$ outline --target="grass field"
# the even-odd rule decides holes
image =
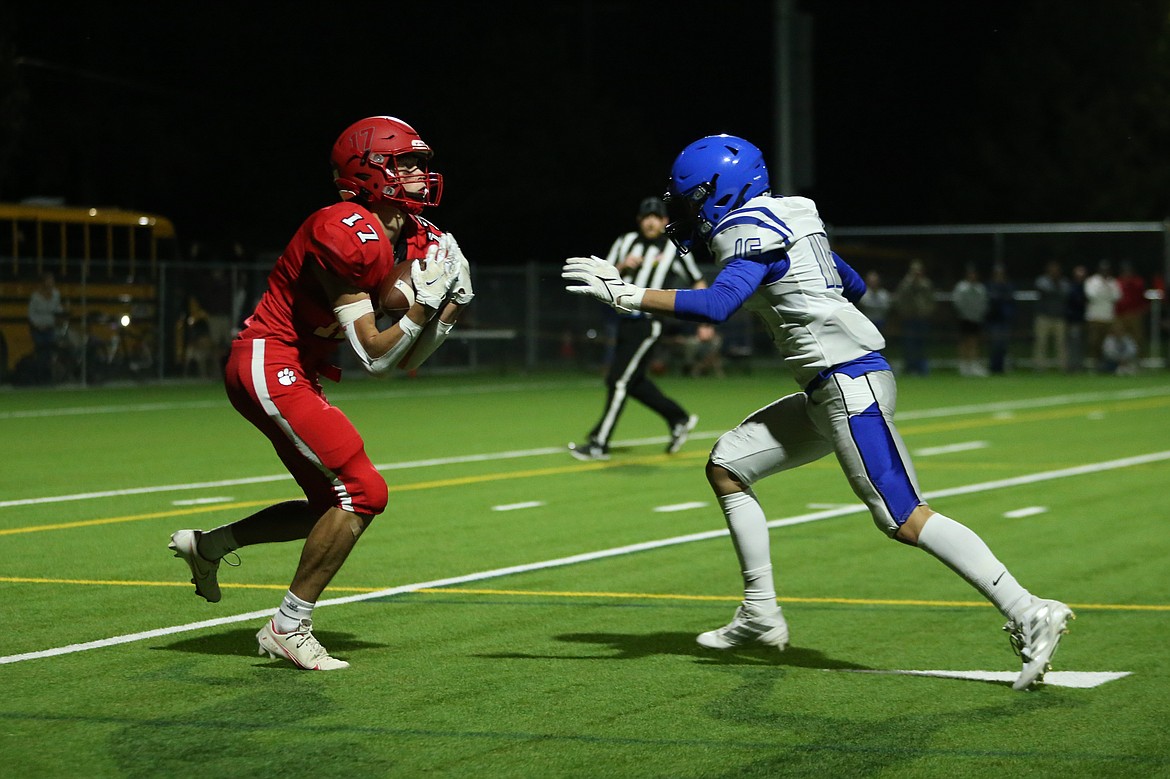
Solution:
[[[773,522],[773,554],[794,644],[786,652],[702,650],[693,637],[730,619],[741,588],[735,556],[702,474],[706,454],[716,435],[793,386],[786,376],[760,371],[723,380],[664,377],[663,386],[702,418],[680,454],[663,456],[663,425],[642,407],[628,407],[610,463],[579,463],[563,447],[588,429],[603,400],[599,378],[579,375],[440,377],[350,382],[326,388],[365,435],[368,450],[391,486],[390,509],[370,529],[314,614],[319,639],[351,669],[309,674],[257,655],[254,634],[288,587],[299,544],[245,548],[238,568],[221,568],[223,602],[211,605],[194,596],[185,567],[166,550],[170,532],[183,527],[212,527],[299,493],[262,438],[229,407],[218,384],[0,393],[0,435],[7,457],[0,479],[0,583],[7,631],[0,649],[0,773],[7,777],[462,777],[1043,776],[1140,777],[1169,775],[1170,621],[1170,373],[1119,378],[1015,375],[982,381],[943,376],[901,381],[899,422],[933,505],[978,531],[1027,588],[1072,604],[1078,613],[1045,687],[1014,693],[1008,680],[1019,668],[994,609],[932,557],[885,539],[859,507],[831,459],[764,481],[756,488]]]

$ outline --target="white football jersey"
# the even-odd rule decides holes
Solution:
[[[818,373],[884,348],[886,342],[874,324],[842,294],[842,282],[827,241],[826,230],[813,201],[802,197],[775,197],[766,195],[753,198],[728,214],[714,227],[710,244],[719,268],[738,258],[767,262],[771,270],[743,306],[757,314],[767,327],[770,335],[801,387],[812,381]],[[787,256],[787,263],[782,261],[780,252]]]

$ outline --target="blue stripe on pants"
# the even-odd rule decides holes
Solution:
[[[919,504],[919,500],[892,436],[888,425],[878,406],[875,402],[862,412],[849,418],[851,434],[859,452],[867,474],[884,501],[891,515],[900,527]]]

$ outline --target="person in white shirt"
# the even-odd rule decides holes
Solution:
[[[1099,262],[1097,271],[1085,280],[1084,290],[1086,301],[1085,318],[1088,334],[1089,355],[1099,370],[1103,364],[1103,343],[1116,317],[1116,305],[1122,295],[1121,285],[1113,274],[1111,261],[1104,259]]]
[[[960,375],[968,377],[984,377],[989,374],[982,362],[981,352],[984,324],[990,306],[987,288],[980,279],[978,272],[974,266],[968,266],[965,277],[956,284],[952,291],[952,303],[956,311],[958,330],[958,364]]]

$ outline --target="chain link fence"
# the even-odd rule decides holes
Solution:
[[[27,305],[38,279],[11,274],[0,278],[0,382],[92,385],[124,380],[217,379],[230,341],[264,289],[271,263],[161,262],[149,269],[114,260],[93,274],[80,263],[63,261],[54,267],[66,309],[48,369],[38,359],[28,332]],[[912,261],[921,261],[935,288],[936,306],[930,320],[928,354],[932,364],[943,371],[954,366],[958,326],[949,293],[970,265],[986,280],[995,264],[1005,267],[1017,302],[1008,330],[1008,370],[1031,368],[1036,279],[1049,261],[1059,261],[1067,275],[1076,264],[1093,270],[1101,259],[1130,263],[1146,283],[1148,306],[1142,315],[1142,366],[1154,371],[1167,365],[1167,314],[1161,287],[1170,269],[1170,228],[1164,223],[1113,223],[904,227],[832,227],[829,235],[836,250],[863,275],[877,272],[893,291]],[[557,369],[595,373],[606,363],[615,319],[604,305],[565,292],[560,275],[561,257],[517,265],[475,267],[476,298],[449,339],[421,371],[528,371]],[[729,370],[781,364],[764,331],[743,310],[718,328],[723,365]],[[669,323],[656,371],[687,371],[693,324]],[[901,360],[901,323],[895,305],[886,328],[888,357]],[[345,345],[337,353],[348,377],[363,374]],[[717,269],[703,267],[709,281]]]

